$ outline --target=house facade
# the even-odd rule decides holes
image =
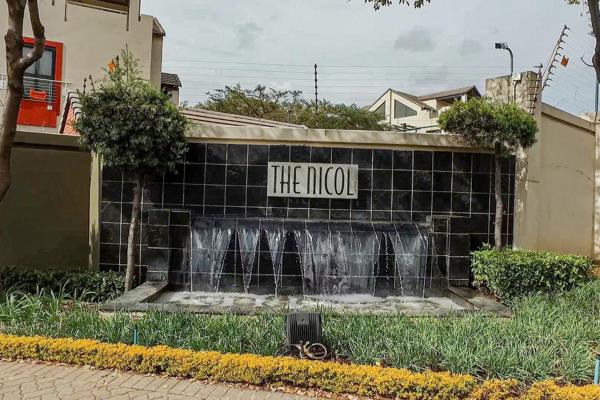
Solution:
[[[440,112],[456,101],[464,101],[474,97],[482,97],[475,85],[460,88],[434,93],[419,96],[392,89],[389,89],[378,98],[372,105],[368,107],[369,111],[375,112],[380,115],[382,120],[400,130],[409,132],[432,133],[441,131],[437,125],[437,119]]]
[[[157,18],[140,14],[141,0],[54,0],[39,2],[41,20],[45,27],[47,42],[42,58],[27,70],[25,80],[25,92],[18,121],[22,130],[52,133],[58,132],[69,94],[93,85],[105,75],[104,68],[127,47],[139,61],[139,66],[142,76],[152,82],[157,87],[161,87],[162,58],[163,40],[165,32]],[[0,50],[0,96],[3,96],[6,89],[6,64],[3,46]],[[24,28],[25,50],[32,45],[32,33],[28,15],[26,15]],[[0,7],[0,20],[6,21],[8,17],[6,7]]]

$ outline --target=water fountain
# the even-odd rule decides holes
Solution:
[[[424,295],[426,290],[440,286],[444,280],[438,278],[443,275],[438,269],[434,246],[430,246],[431,230],[429,224],[408,223],[329,222],[263,219],[227,218],[196,218],[192,225],[192,245],[190,269],[190,290],[235,291],[236,287],[224,287],[223,269],[238,275],[232,281],[243,282],[243,292],[267,291],[273,294],[338,295],[357,294],[380,295],[390,294],[401,295]],[[227,251],[235,253],[227,258]]]

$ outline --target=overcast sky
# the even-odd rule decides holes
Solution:
[[[302,90],[305,96],[314,97],[313,63],[319,66],[319,96],[336,102],[370,104],[388,87],[416,94],[475,84],[483,91],[483,78],[509,73],[509,54],[494,49],[494,41],[507,41],[515,54],[515,70],[527,70],[548,60],[563,26],[568,25],[573,31],[567,41],[565,52],[571,61],[566,68],[558,68],[551,86],[544,91],[544,101],[576,113],[592,110],[594,106],[594,73],[580,61],[580,56],[591,57],[594,42],[588,34],[588,20],[581,6],[567,6],[564,0],[436,0],[419,10],[397,5],[376,12],[361,0],[142,0],[144,13],[157,16],[167,32],[163,70],[178,73],[184,86],[181,98],[193,104],[204,99],[206,91],[239,82],[245,87],[252,87],[259,83],[279,88]]]

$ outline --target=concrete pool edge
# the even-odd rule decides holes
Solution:
[[[323,310],[335,314],[375,314],[386,315],[401,314],[409,316],[437,317],[466,315],[480,312],[501,317],[511,317],[511,312],[507,307],[468,288],[449,288],[442,296],[418,298],[404,297],[381,298],[366,296],[362,298],[358,296],[356,301],[336,302],[325,297],[313,296],[282,296],[278,297],[238,293],[200,293],[171,291],[167,282],[147,282],[114,300],[101,306],[101,311],[112,312],[118,311],[127,312],[145,312],[151,310],[158,310],[166,312],[178,312],[183,311],[201,314],[216,314],[231,313],[243,315],[250,315],[265,312],[282,313],[292,311],[306,311]],[[181,301],[186,294],[188,302]],[[262,305],[269,302],[273,304]],[[175,298],[169,299],[169,295]]]

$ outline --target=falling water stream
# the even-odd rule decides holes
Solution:
[[[426,289],[431,288],[434,275],[436,257],[430,255],[430,230],[427,225],[411,223],[384,224],[349,222],[344,223],[310,222],[258,219],[197,218],[192,227],[192,259],[190,273],[190,290],[204,290],[217,291],[233,289],[222,285],[224,270],[242,274],[243,291],[247,293],[260,281],[261,270],[267,270],[270,277],[267,284],[277,296],[284,289],[290,291],[285,278],[294,277],[302,281],[294,290],[303,294],[344,295],[357,293],[377,295],[377,280],[382,271],[388,271],[385,279],[393,282],[392,287],[396,294],[424,295]],[[237,267],[224,268],[227,262],[236,263]],[[232,248],[237,256],[229,257],[225,256]]]

